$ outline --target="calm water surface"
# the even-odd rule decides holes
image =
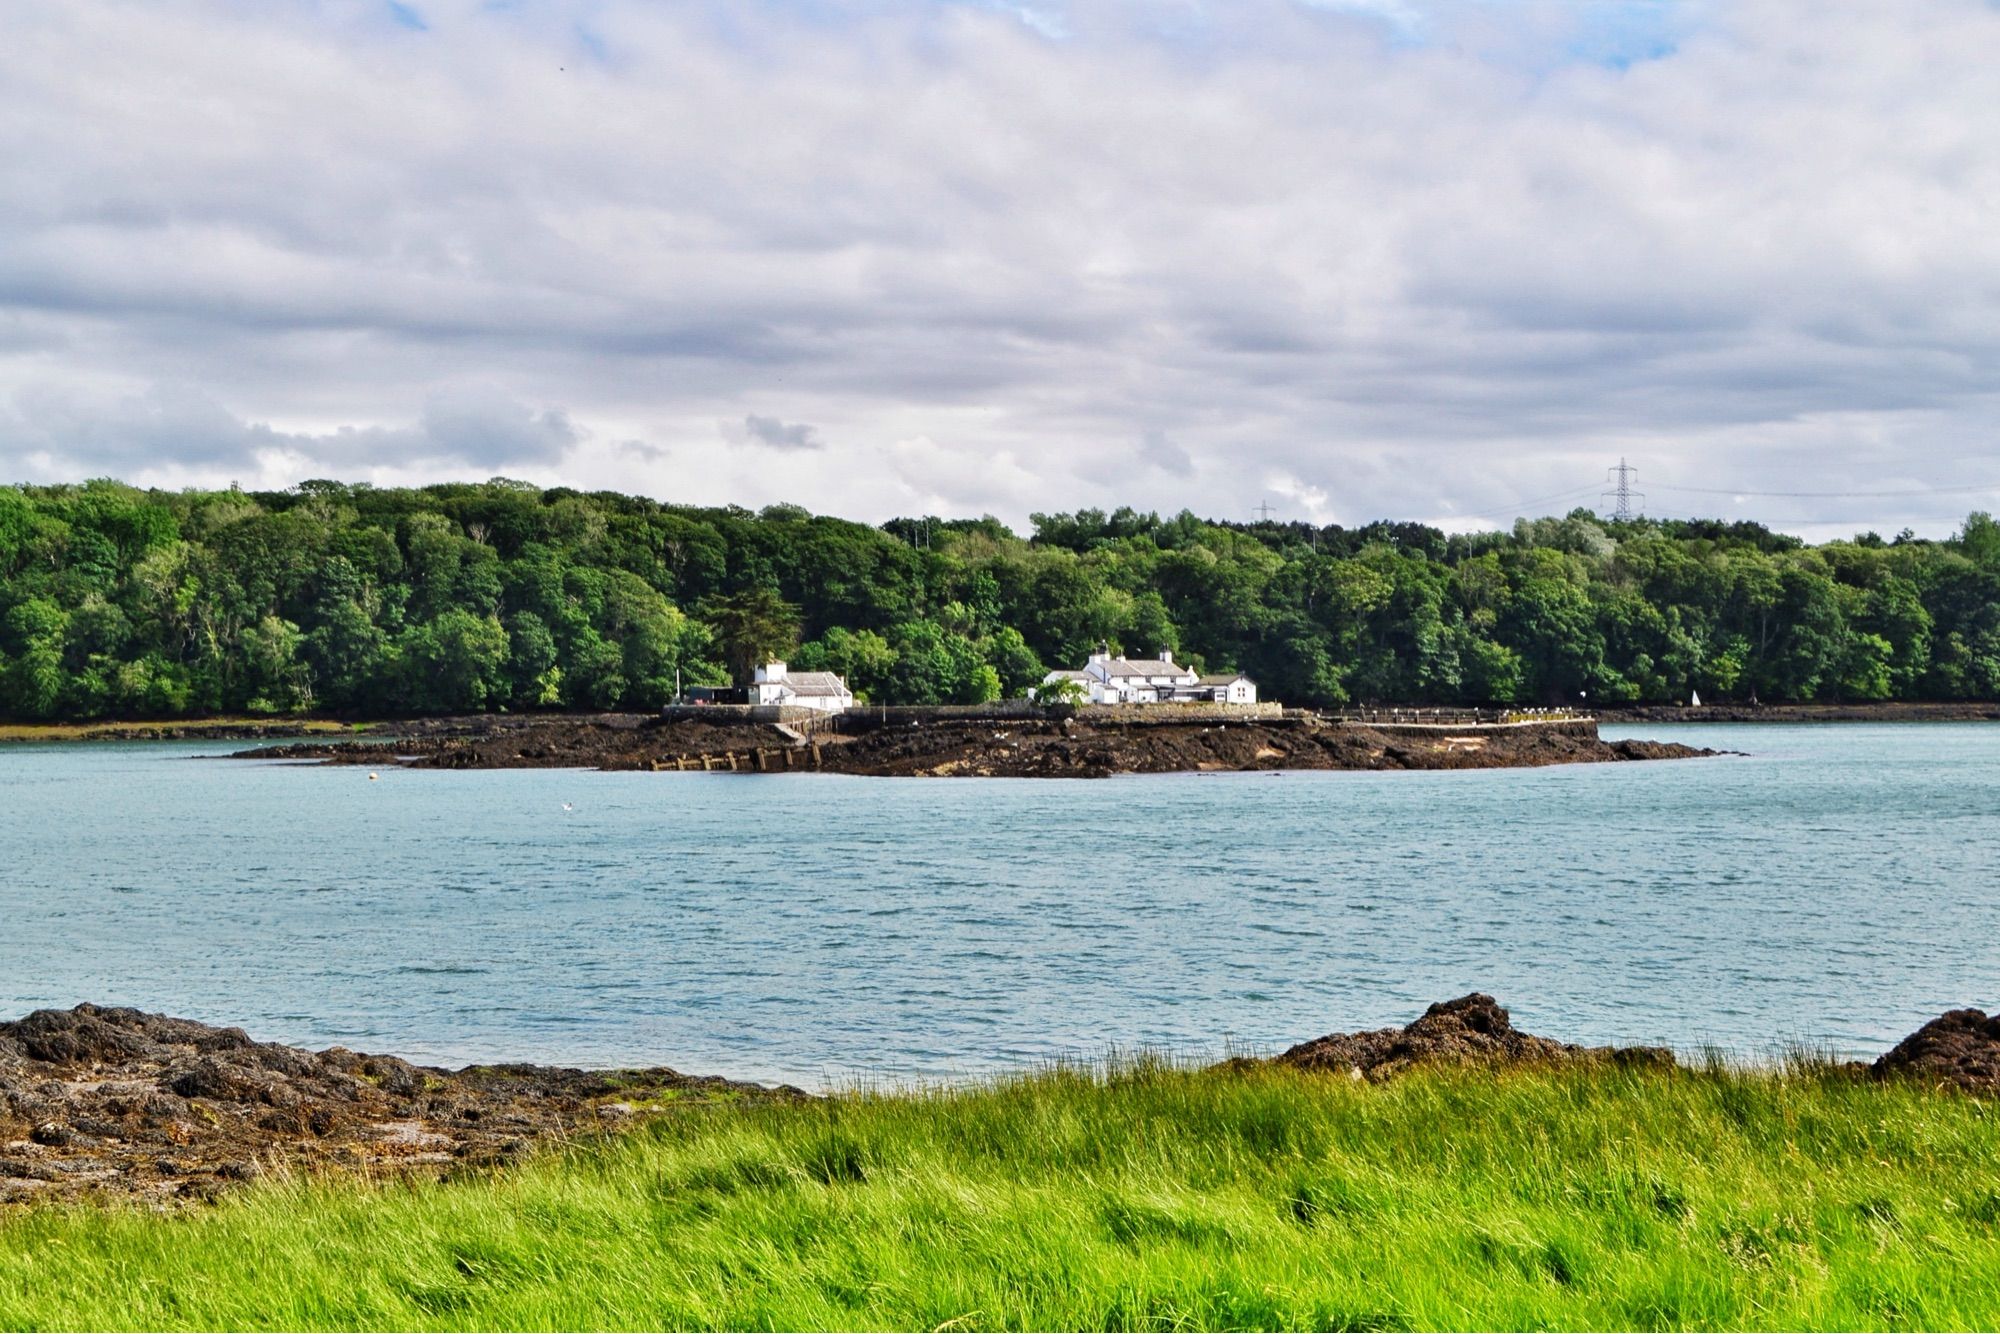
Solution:
[[[204,760],[232,746],[143,743],[0,748],[0,1015],[90,999],[188,1015],[305,1045],[344,1044],[444,1063],[509,1058],[592,1064],[668,1063],[687,1070],[802,1081],[970,1075],[1050,1056],[1158,1046],[1191,1055],[1274,1048],[1331,1030],[1407,1021],[1426,1002],[1480,988],[1497,994],[1525,1026],[1580,1041],[1715,1042],[1754,1057],[1801,1039],[1869,1054],[1950,1005],[2000,1006],[2000,726],[1966,725],[1647,727],[1624,732],[1754,752],[1741,759],[1442,774],[1186,775],[1091,782],[519,771],[455,774]]]

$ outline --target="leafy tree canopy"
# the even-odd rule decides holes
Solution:
[[[1245,670],[1286,703],[1674,701],[1696,688],[1709,700],[1963,699],[2000,697],[2000,522],[1978,512],[1947,542],[1870,533],[1816,547],[1749,522],[1608,520],[1586,511],[1518,522],[1510,532],[1450,535],[1422,524],[1232,524],[1123,509],[1037,515],[1025,538],[994,519],[900,518],[877,529],[791,506],[700,508],[500,480],[396,490],[317,479],[283,492],[142,491],[114,481],[0,488],[0,716],[21,719],[196,715],[229,711],[413,714],[490,709],[655,707],[687,686],[740,680],[767,657],[842,673],[863,698],[884,702],[975,702],[1026,693],[1053,667],[1076,667],[1100,643],[1136,657],[1165,650],[1204,671]]]

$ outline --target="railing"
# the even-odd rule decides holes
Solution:
[[[1391,707],[1353,708],[1323,711],[1316,716],[1326,721],[1368,725],[1486,726],[1543,723],[1578,723],[1594,721],[1594,716],[1567,709],[1527,708],[1486,709],[1443,706],[1437,707]]]

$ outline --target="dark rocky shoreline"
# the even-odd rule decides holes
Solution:
[[[657,1069],[594,1071],[527,1065],[475,1066],[453,1071],[337,1048],[316,1053],[254,1040],[242,1030],[87,1003],[70,1010],[42,1010],[0,1027],[0,1201],[106,1196],[158,1203],[209,1194],[274,1170],[409,1171],[438,1174],[460,1167],[505,1162],[538,1140],[611,1127],[658,1108],[746,1098],[801,1098],[803,1092]]]
[[[454,1071],[336,1048],[318,1052],[256,1041],[240,1029],[88,1004],[69,1010],[41,1010],[0,1027],[0,1204],[71,1200],[127,1201],[157,1207],[202,1200],[270,1173],[307,1172],[440,1176],[504,1164],[539,1142],[622,1128],[653,1117],[748,1101],[809,1101],[804,1091],[684,1074],[666,1068],[596,1071],[529,1065],[474,1066]],[[1265,1065],[1377,1082],[1422,1066],[1677,1068],[1673,1053],[1656,1047],[1588,1048],[1522,1032],[1491,996],[1475,994],[1436,1004],[1406,1027],[1330,1035],[1299,1044],[1268,1060],[1236,1058],[1217,1068],[1243,1070]],[[1953,1010],[1923,1026],[1874,1063],[1833,1067],[1830,1074],[1862,1080],[1903,1079],[1974,1094],[2000,1095],[2000,1015]]]
[[[730,719],[711,721],[613,715],[587,718],[494,720],[479,726],[440,727],[387,744],[361,741],[299,742],[242,751],[234,758],[312,760],[339,764],[455,770],[554,767],[655,771],[715,767],[762,772],[803,770],[868,776],[1103,777],[1119,774],[1235,771],[1481,769],[1696,757],[1717,752],[1676,744],[1633,740],[1603,742],[1588,722],[1492,727],[1365,726],[1292,717],[1223,722],[1114,722],[1032,716],[970,721],[949,720],[802,737],[778,726]]]

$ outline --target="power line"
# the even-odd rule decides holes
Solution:
[[[2000,484],[1939,486],[1886,491],[1759,491],[1731,488],[1711,488],[1679,486],[1655,482],[1652,489],[1698,495],[1715,495],[1762,499],[1875,499],[1916,498],[1930,495],[2000,493]],[[1454,517],[1466,519],[1488,518],[1521,513],[1535,506],[1596,495],[1601,499],[1617,501],[1618,489],[1589,486],[1521,500],[1485,511],[1459,511]],[[1639,471],[1621,461],[1621,465],[1607,470],[1607,480],[1618,478],[1623,467],[1626,502],[1643,501],[1645,493],[1631,489],[1630,483]],[[1850,523],[1881,523],[1881,517],[1870,520],[1786,519],[1780,522],[1829,526]],[[1629,513],[1621,515],[1614,508],[1613,519],[1632,517]],[[1721,518],[1718,514],[1698,517]]]
[[[1942,486],[1880,491],[1760,491],[1731,488],[1688,487],[1655,482],[1652,489],[1691,495],[1711,495],[1761,499],[1893,499],[1955,494],[2000,493],[2000,484]],[[1586,486],[1516,501],[1481,511],[1454,511],[1453,519],[1482,519],[1524,514],[1535,507],[1594,496],[1614,502],[1613,519],[1632,518],[1631,503],[1644,500],[1646,493],[1632,489],[1630,484],[1639,471],[1621,459],[1621,465],[1607,470],[1607,480],[1619,478],[1621,471],[1626,510],[1621,513],[1616,507],[1621,487]],[[1884,517],[1869,519],[1797,519],[1757,520],[1767,524],[1777,522],[1803,526],[1880,525]],[[1687,519],[1723,519],[1723,515],[1686,515]]]
[[[2000,485],[1947,486],[1878,491],[1758,491],[1729,488],[1708,488],[1679,486],[1655,483],[1656,489],[1695,494],[1724,495],[1751,498],[1851,498],[1882,499],[1948,494],[2000,492]]]
[[[1906,519],[1929,525],[1947,521],[1937,516],[1887,515],[1880,514],[1864,517],[1824,517],[1815,515],[1733,516],[1715,512],[1687,511],[1653,511],[1645,517],[1657,523],[1728,524],[1746,522],[1778,533],[1808,528],[1844,529],[1856,534],[1868,531],[1885,532],[1905,526]]]
[[[1656,514],[1648,516],[1658,522],[1697,523],[1722,523],[1745,522],[1776,531],[1789,527],[1799,528],[1808,527],[1850,528],[1857,530],[1879,530],[1887,525],[1881,516],[1863,518],[1767,517],[1739,520],[1716,514],[1689,513],[1668,515]],[[1920,517],[1917,522],[1934,522]]]
[[[1483,518],[1522,512],[1529,507],[1569,499],[1579,499],[1597,492],[1598,488],[1593,485],[1545,496],[1521,500],[1509,505],[1485,511],[1469,512],[1460,512],[1453,517],[1459,518]]]

